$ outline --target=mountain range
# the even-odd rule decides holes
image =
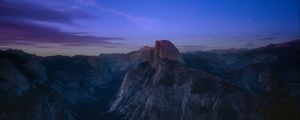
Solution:
[[[97,56],[54,56],[42,57],[26,53],[20,50],[0,50],[0,120],[107,120],[284,120],[293,120],[300,119],[300,40],[295,40],[288,42],[252,49],[234,49],[188,52],[182,54],[169,40],[157,40],[154,47],[146,46],[138,50],[125,54],[101,54]]]

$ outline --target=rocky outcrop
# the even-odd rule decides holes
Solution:
[[[117,90],[121,80],[119,77],[119,75],[123,77],[122,74],[118,72],[118,69],[113,69],[119,64],[114,64],[114,60],[118,61],[119,54],[110,58],[107,56],[93,56],[95,57],[87,56],[78,56],[80,55],[72,57],[63,56],[59,56],[45,57],[42,61],[42,65],[46,66],[49,80],[48,86],[49,86],[62,95],[64,100],[71,109],[76,115],[76,119],[83,119],[96,120],[102,114],[98,114],[105,112],[115,94]]]
[[[268,45],[268,46],[250,50],[237,51],[229,53],[225,50],[211,51],[188,53],[183,54],[183,57],[188,67],[204,71],[217,76],[221,77],[227,81],[232,85],[236,86],[252,96],[249,102],[253,102],[257,105],[252,109],[256,108],[260,113],[264,113],[266,119],[299,119],[300,105],[298,101],[300,101],[300,66],[299,62],[300,56],[300,39],[292,41],[278,44]]]
[[[67,120],[73,120],[74,118],[73,114],[63,99],[63,96],[59,93],[46,84],[47,79],[48,81],[46,70],[40,63],[36,58],[34,59],[23,57],[26,56],[31,56],[20,52],[10,52],[4,53],[8,56],[1,56],[4,54],[0,52],[0,82],[0,119],[7,120],[18,120],[25,119],[36,120],[45,119],[54,120],[58,119]]]
[[[25,92],[26,92],[30,89],[30,85],[27,79],[16,67],[13,62],[8,59],[0,59],[0,78],[1,82],[0,87],[0,98],[5,97],[18,97],[23,96]]]
[[[184,64],[184,62],[181,57],[179,51],[170,41],[166,40],[161,40],[159,41],[160,40],[156,41],[153,55],[154,59],[153,57],[153,64],[154,66],[158,64],[162,60],[166,60],[173,61],[177,62],[181,64]]]
[[[127,62],[135,58],[133,54],[124,56],[123,54],[108,56],[77,56],[71,57],[63,56],[39,57],[25,53],[19,50],[10,50],[0,51],[0,120],[19,120],[23,119],[38,120],[44,119],[51,120],[62,120],[85,119],[93,120],[104,117],[101,113],[105,112],[110,104],[109,104],[117,91],[121,80],[125,73],[118,71],[126,71],[135,63],[129,64],[124,64]],[[106,62],[116,60],[118,64]],[[124,61],[122,60],[127,59],[122,66],[120,61]]]
[[[242,120],[243,119],[251,119],[246,117],[248,105],[245,102],[247,95],[235,87],[229,85],[224,81],[212,75],[199,71],[187,68],[181,63],[183,63],[178,51],[169,41],[158,41],[156,44],[152,61],[144,61],[139,63],[139,65],[135,67],[127,73],[124,79],[119,92],[118,97],[110,109],[111,112],[117,112],[125,115],[125,118],[132,120],[207,120],[230,119]],[[152,62],[153,61],[157,65],[153,66]]]
[[[46,82],[47,78],[47,73],[46,69],[41,63],[36,60],[31,60],[27,61],[22,65],[23,69],[23,71],[31,81],[30,82],[34,85],[38,84],[42,84]]]

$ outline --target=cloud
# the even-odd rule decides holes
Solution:
[[[119,45],[121,43],[114,43],[119,40],[124,40],[124,38],[116,37],[101,37],[89,35],[84,32],[65,32],[53,27],[41,24],[37,24],[37,21],[57,23],[66,24],[75,24],[73,20],[82,19],[95,19],[95,17],[91,15],[78,11],[57,11],[39,6],[26,2],[10,2],[0,1],[0,43],[2,46],[7,45],[24,45],[42,48],[46,48],[48,46],[42,46],[38,44],[44,44],[51,43],[58,44],[64,46],[88,46],[95,45],[99,46],[108,47]]]
[[[105,11],[112,14],[116,16],[119,16],[124,18],[128,21],[144,28],[149,29],[147,30],[151,30],[155,29],[156,26],[157,28],[157,20],[151,19],[145,17],[137,16],[132,15],[125,12],[119,11],[115,9],[104,7],[100,5],[95,1],[97,0],[75,0],[81,4],[90,5],[95,7],[99,9],[100,10]]]
[[[271,35],[282,35],[291,34],[289,32],[272,32]]]
[[[257,46],[252,42],[245,44],[244,47],[249,48],[250,48]]]
[[[208,50],[217,49],[220,47],[214,47],[203,45],[182,45],[177,47],[183,52],[192,51],[199,51]]]
[[[118,11],[114,9],[108,8],[103,7],[97,4],[96,4],[98,8],[104,11],[106,11],[114,15],[119,16],[124,18],[130,22],[131,22],[138,25],[148,29],[153,29],[154,25],[156,21],[154,20],[143,17],[132,16],[132,15],[122,12]]]
[[[96,17],[92,15],[76,10],[62,11],[55,10],[48,8],[40,6],[26,2],[19,2],[13,3],[15,2],[10,2],[0,1],[0,9],[1,9],[0,13],[1,19],[6,18],[12,18],[23,19],[41,21],[47,22],[51,22],[67,24],[74,24],[74,20],[81,19],[96,19]]]
[[[258,39],[261,40],[266,41],[271,40],[275,40],[277,38],[271,37],[266,37]]]
[[[96,0],[74,0],[80,3],[89,4],[95,4],[96,2]]]
[[[43,45],[39,45],[38,43],[23,41],[0,41],[0,46],[6,46],[17,45],[26,46],[30,46],[38,48],[54,48],[49,46]]]
[[[100,45],[104,46],[111,45],[121,45],[118,43],[114,43],[111,41],[118,40],[124,40],[124,38],[116,37],[99,37],[88,35],[87,35],[80,33],[64,32],[54,28],[42,26],[26,21],[22,20],[12,19],[0,19],[0,42],[3,43],[21,44],[30,43],[55,43],[63,45],[67,45],[72,46],[72,44],[83,45]]]

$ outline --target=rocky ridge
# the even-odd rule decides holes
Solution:
[[[128,71],[123,80],[117,99],[113,104],[110,110],[116,112],[118,112],[125,115],[125,118],[132,120],[188,120],[200,120],[237,119],[248,119],[246,114],[250,114],[250,111],[247,111],[248,106],[245,102],[245,100],[248,96],[243,92],[237,88],[231,86],[221,79],[207,73],[185,67],[184,63],[176,47],[169,41],[164,40],[162,41],[157,41],[155,46],[154,51],[148,51],[153,53],[147,53],[155,55],[150,60],[139,62],[139,65]],[[255,112],[251,111],[251,114],[256,114]]]
[[[158,40],[154,48],[146,46],[138,50],[125,54],[102,54],[98,56],[59,56],[41,57],[29,54],[19,50],[0,50],[0,120],[18,120],[25,119],[38,120],[42,119],[77,120],[119,120],[123,119],[136,120],[196,120],[200,119],[215,120],[241,120],[245,119],[254,120],[299,119],[300,106],[299,102],[300,98],[300,66],[299,62],[300,58],[299,40],[248,50],[226,50],[204,51],[180,54],[176,47],[168,40]]]

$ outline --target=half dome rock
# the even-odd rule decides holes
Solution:
[[[217,77],[204,72],[188,68],[183,64],[178,64],[183,62],[178,50],[170,41],[163,40],[161,41],[156,41],[154,51],[147,48],[154,59],[148,59],[145,61],[141,61],[135,66],[127,72],[124,78],[118,94],[117,98],[113,103],[110,109],[110,112],[124,115],[125,119],[132,120],[219,120],[223,119],[234,120],[243,120],[247,119],[247,114],[253,111],[247,111],[248,104],[244,102],[247,97],[243,92],[233,86],[229,85],[223,80]]]
[[[184,64],[184,62],[180,55],[180,54],[179,50],[175,47],[176,46],[169,41],[167,40],[157,40],[155,45],[154,52],[154,62],[156,63],[161,60],[164,60],[175,61],[179,63]]]

